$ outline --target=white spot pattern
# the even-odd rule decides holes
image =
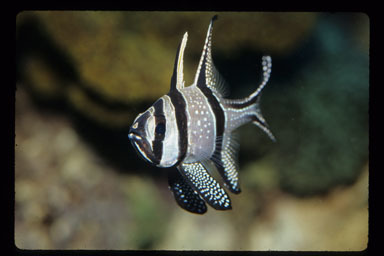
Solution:
[[[206,212],[207,210],[205,203],[200,197],[197,192],[195,192],[186,180],[177,172],[176,176],[170,178],[169,183],[170,188],[173,193],[176,200],[181,207],[187,210],[195,213],[202,214]]]
[[[193,86],[186,87],[180,91],[183,95],[186,101],[188,118],[188,142],[189,140],[188,153],[185,162],[189,163],[203,160],[204,159],[209,159],[212,155],[214,151],[215,147],[215,128],[212,124],[214,121],[214,116],[210,108],[208,100],[205,97],[203,93],[199,90],[197,86],[191,85]]]
[[[181,164],[181,168],[185,175],[191,182],[196,191],[198,191],[205,201],[213,207],[213,208],[221,210],[231,209],[231,203],[229,197],[225,191],[219,184],[207,171],[200,161],[195,163],[187,164]]]

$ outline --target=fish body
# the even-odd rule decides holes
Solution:
[[[169,187],[179,205],[186,210],[195,213],[202,214],[207,211],[206,203],[218,210],[226,210],[231,209],[231,202],[229,196],[220,184],[211,174],[216,169],[222,178],[227,189],[236,194],[240,192],[237,158],[238,146],[231,133],[241,125],[251,122],[261,128],[271,139],[275,140],[266,122],[261,113],[259,105],[261,91],[268,82],[271,70],[271,58],[267,56],[262,57],[263,75],[263,81],[252,94],[243,99],[227,99],[224,80],[214,66],[211,53],[211,42],[213,23],[218,16],[214,16],[210,22],[202,54],[193,84],[189,86],[184,86],[183,71],[183,58],[188,36],[186,31],[178,48],[169,93],[161,97],[146,111],[138,115],[130,129],[128,137],[136,150],[144,159],[155,166],[165,168],[174,167],[178,169],[170,168],[168,178]]]

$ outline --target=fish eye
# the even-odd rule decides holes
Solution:
[[[164,135],[165,131],[165,123],[163,122],[161,122],[157,124],[155,129],[155,133],[159,135]]]

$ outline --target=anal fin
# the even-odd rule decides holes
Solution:
[[[232,134],[223,142],[223,146],[221,151],[217,152],[213,155],[212,160],[215,164],[218,171],[222,177],[227,188],[233,193],[237,194],[241,192],[239,183],[238,172],[237,154],[238,150],[238,144],[234,138]]]

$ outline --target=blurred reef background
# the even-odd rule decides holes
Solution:
[[[369,17],[361,13],[161,12],[75,11],[25,11],[16,16],[16,89],[15,116],[15,243],[22,249],[143,249],[166,250],[364,250],[368,241],[368,113],[369,89]],[[210,208],[204,216],[193,215],[179,208],[167,186],[166,169],[152,168],[136,154],[127,138],[128,129],[136,115],[146,109],[158,98],[168,92],[177,47],[185,31],[189,33],[184,63],[186,85],[192,83],[197,67],[210,19],[216,13],[219,17],[213,29],[213,61],[230,86],[231,98],[245,97],[256,88],[262,77],[261,56],[271,55],[273,64],[270,82],[264,90],[261,105],[264,116],[277,139],[275,144],[256,126],[247,125],[238,129],[240,174],[242,194],[232,196],[233,210],[221,213]]]

